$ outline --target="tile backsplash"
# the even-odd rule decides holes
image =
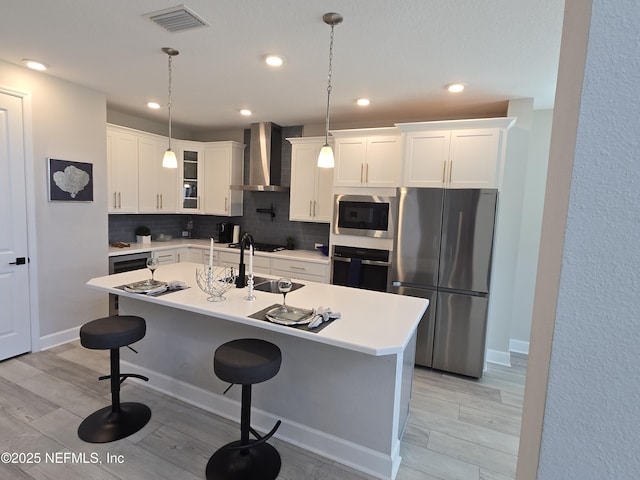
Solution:
[[[225,217],[209,215],[177,214],[109,214],[109,242],[121,241],[130,242],[135,241],[135,228],[141,225],[149,227],[152,233],[152,237],[161,233],[180,238],[189,221],[193,222],[193,237],[198,238],[211,238],[216,232],[216,225],[221,222],[230,222],[240,225],[241,232],[251,233],[256,242],[285,245],[288,235],[294,238],[295,248],[313,250],[315,243],[329,244],[329,224],[306,222],[293,222],[288,220],[289,214],[290,197],[288,192],[264,192],[244,191],[243,217]],[[282,185],[290,186],[291,145],[284,138],[302,136],[302,127],[283,127],[282,173]],[[269,209],[273,208],[275,215],[273,219],[269,213],[261,213],[256,210]],[[245,176],[248,171],[248,147],[245,151]],[[248,129],[245,133],[245,142],[248,142]]]

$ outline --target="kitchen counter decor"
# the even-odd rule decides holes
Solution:
[[[232,267],[215,267],[208,265],[196,269],[196,281],[199,288],[210,296],[206,300],[210,302],[220,302],[226,300],[225,293],[235,286],[236,276]]]

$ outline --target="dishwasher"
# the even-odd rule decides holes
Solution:
[[[109,275],[135,270],[147,268],[146,264],[147,260],[151,255],[151,251],[146,252],[118,255],[109,257]],[[109,294],[109,316],[118,315],[118,295],[113,294]]]

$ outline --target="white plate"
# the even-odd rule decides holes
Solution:
[[[294,325],[302,325],[310,323],[315,315],[315,310],[304,309],[296,307],[287,306],[285,309],[283,306],[278,306],[266,312],[265,317],[271,322],[289,326]]]

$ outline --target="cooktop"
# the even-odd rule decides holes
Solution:
[[[272,244],[262,243],[254,243],[254,251],[267,252],[275,252],[285,250],[284,246]],[[240,248],[240,243],[231,243],[227,246],[230,248]],[[247,245],[244,250],[246,250],[250,247]]]

